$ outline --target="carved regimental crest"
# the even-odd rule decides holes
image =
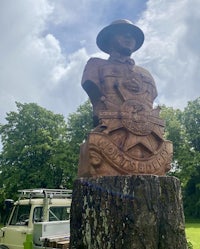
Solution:
[[[97,127],[94,131],[90,133],[86,142],[82,145],[80,162],[84,167],[79,167],[79,176],[121,175],[142,174],[164,175],[169,170],[172,157],[172,144],[170,141],[166,141],[162,139],[164,123],[159,117],[151,115],[148,113],[144,114],[135,113],[130,116],[128,112],[119,113],[109,112],[102,112],[100,116],[101,118],[101,125]],[[154,115],[157,111],[153,110],[152,112]]]

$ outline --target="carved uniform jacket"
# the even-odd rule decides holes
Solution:
[[[90,175],[125,174],[150,173],[163,175],[169,168],[169,163],[171,159],[172,151],[172,146],[170,142],[164,141],[163,136],[164,128],[164,124],[163,120],[159,118],[159,108],[153,109],[153,102],[157,95],[157,92],[154,80],[148,71],[136,65],[132,59],[123,60],[119,58],[111,56],[108,60],[97,58],[92,58],[88,61],[83,74],[82,81],[82,85],[91,100],[93,107],[93,113],[95,120],[95,128],[89,135],[87,142],[82,146],[79,172],[79,176],[84,175]],[[88,169],[83,166],[88,165]]]
[[[111,112],[124,112],[131,111],[129,112],[147,111],[151,110],[153,102],[157,95],[157,92],[154,81],[152,77],[147,70],[135,65],[134,61],[131,59],[123,62],[119,60],[114,59],[111,57],[107,60],[96,58],[91,58],[88,62],[83,73],[82,84],[83,87],[87,93],[93,105],[94,110],[94,114],[100,119],[100,115],[102,111],[108,110]]]

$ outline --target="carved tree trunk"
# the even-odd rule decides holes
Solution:
[[[74,184],[71,214],[71,237],[70,248],[73,249],[163,249],[186,249],[187,245],[185,236],[183,211],[180,184],[178,179],[174,177],[164,177],[141,175],[136,176],[121,176],[101,177],[96,179],[92,178],[81,178],[76,180]]]

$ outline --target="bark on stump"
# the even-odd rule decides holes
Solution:
[[[136,176],[121,176],[101,177],[96,179],[92,178],[82,178],[75,180],[74,185],[71,212],[71,237],[70,248],[73,249],[186,249],[187,245],[184,226],[184,218],[181,194],[180,183],[178,179],[174,177],[165,177],[146,175],[140,175]]]

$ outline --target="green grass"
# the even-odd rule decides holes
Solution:
[[[189,221],[187,222],[186,220],[186,234],[187,240],[191,242],[193,246],[193,249],[200,249],[200,221]]]

